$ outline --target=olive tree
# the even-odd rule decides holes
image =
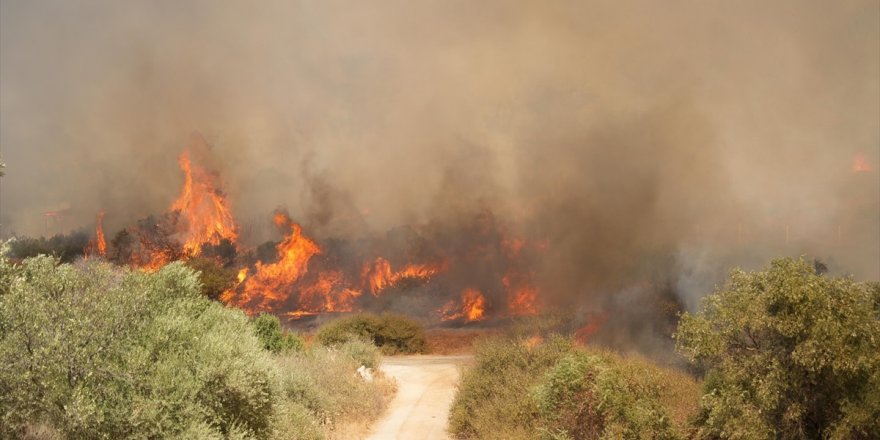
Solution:
[[[773,261],[766,270],[754,272],[733,271],[725,285],[704,299],[701,310],[694,314],[683,314],[676,336],[679,351],[705,372],[705,387],[695,428],[696,438],[765,439],[800,439],[805,438],[866,439],[880,432],[880,285],[854,282],[851,278],[836,278],[817,273],[814,265],[802,259],[785,258]]]
[[[0,438],[18,438],[36,426],[67,438],[266,438],[271,434],[280,388],[279,372],[252,331],[247,317],[240,311],[228,309],[202,296],[197,275],[180,263],[173,263],[152,274],[118,268],[96,260],[73,265],[61,264],[53,257],[42,256],[28,259],[15,266],[0,256],[0,364]]]

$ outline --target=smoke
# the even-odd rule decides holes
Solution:
[[[281,204],[317,238],[370,236],[400,225],[441,225],[453,229],[488,210],[531,239],[547,243],[536,271],[544,295],[557,304],[603,304],[617,293],[638,291],[636,284],[671,285],[687,308],[693,308],[733,264],[756,268],[773,256],[809,254],[861,279],[880,279],[880,9],[876,1],[705,2],[446,1],[318,2],[177,2],[47,1],[4,1],[0,6],[0,144],[7,167],[0,218],[4,235],[54,233],[60,225],[44,223],[41,212],[64,209],[64,227],[91,227],[96,212],[106,209],[105,227],[110,233],[149,214],[166,211],[182,180],[176,159],[192,131],[200,131],[211,144],[235,212],[254,245],[271,236],[268,213]],[[874,170],[855,174],[850,165],[859,153]]]

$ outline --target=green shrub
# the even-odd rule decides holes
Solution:
[[[198,257],[187,260],[185,264],[197,272],[201,283],[201,291],[207,297],[213,300],[218,300],[221,294],[235,284],[237,272],[233,269],[225,267],[217,259],[204,257]]]
[[[522,339],[487,339],[476,343],[474,365],[464,373],[449,415],[449,430],[456,438],[467,439],[619,439],[669,439],[682,437],[699,392],[699,385],[685,374],[664,369],[638,358],[623,358],[612,353],[575,347],[570,339],[555,336],[540,344]]]
[[[370,368],[378,368],[381,358],[381,354],[375,345],[365,340],[358,338],[353,338],[334,346],[360,366],[361,365]]]
[[[361,313],[333,321],[321,327],[316,334],[316,338],[322,345],[336,345],[341,344],[353,338],[359,338],[371,341],[385,354],[391,355],[399,353],[422,353],[426,351],[427,344],[423,327],[411,319],[404,316],[392,314],[384,314],[380,316],[368,313]]]
[[[181,263],[173,263],[152,274],[114,267],[107,263],[92,261],[69,265],[45,256],[25,260],[17,266],[0,257],[0,373],[0,438],[77,438],[320,439],[348,420],[372,420],[382,411],[394,389],[390,382],[380,377],[369,383],[356,376],[355,368],[378,357],[375,347],[354,340],[338,349],[319,347],[310,352],[283,350],[300,340],[282,333],[276,319],[263,317],[251,321],[240,311],[225,307],[202,296],[196,274]],[[267,329],[281,356],[270,353],[257,328]]]
[[[814,265],[802,259],[782,259],[773,261],[767,270],[749,273],[734,269],[725,286],[706,298],[700,313],[683,315],[676,337],[679,350],[707,374],[697,422],[696,438],[787,439],[812,438],[848,439],[868,439],[880,432],[880,285],[855,283],[851,279],[827,277],[816,273]]]
[[[0,371],[0,397],[2,437],[18,437],[30,426],[42,424],[68,438],[178,437],[193,429],[223,436],[237,432],[247,436],[268,436],[274,422],[274,406],[279,388],[276,368],[249,329],[247,318],[239,311],[227,309],[200,296],[196,275],[177,262],[153,274],[117,269],[105,263],[89,262],[72,267],[47,256],[24,260],[0,300],[0,322],[4,322],[0,351],[4,361]]]
[[[277,359],[282,368],[282,390],[287,399],[301,404],[311,412],[320,423],[331,427],[346,419],[372,420],[379,416],[387,404],[393,392],[392,382],[378,377],[374,382],[367,382],[356,375],[355,370],[362,364],[361,360],[349,356],[345,351],[328,347],[316,346],[311,351],[290,353]],[[373,356],[378,355],[373,347]]]
[[[38,238],[23,237],[15,238],[9,242],[8,256],[13,259],[20,260],[41,255],[55,256],[65,263],[70,262],[84,255],[85,249],[88,245],[89,241],[89,235],[83,231],[76,231],[68,234],[57,234],[49,238],[42,237]]]
[[[292,351],[302,351],[304,347],[304,342],[296,334],[282,329],[279,319],[275,316],[270,314],[262,313],[251,321],[255,333],[265,349],[273,353],[278,353]]]
[[[669,439],[677,438],[667,413],[660,403],[660,383],[654,369],[627,362],[613,355],[604,353],[588,353],[577,351],[563,357],[545,376],[541,384],[535,388],[533,394],[542,417],[539,430],[544,438],[555,439]]]
[[[557,361],[573,350],[571,341],[560,337],[553,337],[547,342],[530,348],[522,339],[505,339],[495,338],[478,341],[475,345],[474,366],[464,372],[449,415],[449,431],[458,438],[501,439],[534,439],[536,435],[535,427],[541,415],[535,401],[530,394],[531,389],[538,384],[546,371],[555,365]]]

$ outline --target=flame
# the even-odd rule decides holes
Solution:
[[[242,283],[247,277],[248,272],[248,268],[244,268],[238,271],[237,278],[238,284]]]
[[[430,278],[441,271],[442,267],[438,265],[422,264],[409,264],[405,266],[400,270],[396,272],[392,270],[390,263],[382,257],[378,257],[372,265],[368,264],[364,267],[363,275],[366,279],[372,293],[375,297],[383,290],[394,285],[401,280],[414,278],[419,279],[426,280]]]
[[[229,204],[224,194],[219,187],[218,177],[215,173],[199,165],[191,162],[189,153],[185,151],[179,157],[179,164],[185,176],[183,187],[179,196],[171,206],[171,210],[179,212],[183,222],[184,250],[193,255],[198,255],[204,243],[219,244],[222,239],[227,239],[234,243],[237,238],[237,227],[233,218]]]
[[[96,219],[96,243],[98,254],[102,256],[106,256],[106,245],[105,236],[103,228],[103,219],[105,215],[105,211],[102,210],[97,214]]]
[[[461,301],[459,305],[453,300],[449,302],[438,311],[441,321],[448,321],[462,318],[467,322],[479,321],[485,319],[485,311],[487,303],[485,298],[479,290],[468,288],[463,291],[461,295]]]
[[[509,273],[502,277],[502,284],[505,288],[507,292],[508,302],[507,307],[512,316],[535,315],[539,313],[537,303],[539,292],[531,283],[531,274],[522,275],[515,273]]]
[[[254,275],[244,280],[243,288],[239,291],[235,289],[228,290],[220,297],[223,301],[243,308],[252,313],[269,310],[276,305],[285,302],[289,297],[292,291],[291,286],[307,272],[309,260],[321,251],[317,244],[302,234],[301,227],[293,222],[284,213],[276,213],[274,220],[277,226],[286,228],[288,232],[284,238],[276,247],[278,261],[270,264],[256,263]]]
[[[544,342],[544,338],[542,336],[538,335],[533,335],[528,339],[524,341],[524,344],[528,350],[532,350]]]
[[[592,317],[588,324],[575,331],[574,336],[576,341],[582,344],[586,344],[590,337],[598,331],[602,324],[606,321],[608,317],[607,313],[601,313]]]
[[[853,173],[870,172],[872,169],[866,158],[864,154],[860,153],[854,155],[853,159],[852,168]]]
[[[344,287],[345,284],[342,272],[333,270],[321,272],[318,276],[318,280],[313,284],[302,289],[300,293],[298,308],[305,311],[347,312],[352,310],[355,298],[361,295],[361,292]]]

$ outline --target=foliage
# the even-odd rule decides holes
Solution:
[[[686,401],[697,401],[699,385],[684,374],[664,369],[638,358],[623,358],[608,352],[576,347],[570,339],[554,336],[545,342],[537,343],[533,340],[496,338],[479,341],[476,346],[474,366],[465,371],[450,412],[449,430],[457,438],[472,439],[668,439],[681,437],[694,407]]]
[[[386,313],[381,316],[369,313],[360,313],[333,321],[321,327],[316,334],[316,339],[323,345],[335,345],[343,343],[353,338],[359,338],[371,341],[385,354],[410,353],[422,353],[426,351],[427,344],[423,327],[411,319],[404,316]]]
[[[209,242],[203,243],[201,250],[201,256],[212,260],[219,264],[222,267],[228,269],[232,269],[235,265],[238,253],[236,246],[229,238],[222,238],[217,245]]]
[[[10,285],[9,292],[0,298],[0,315],[6,326],[0,346],[0,356],[6,361],[0,370],[0,386],[4,428],[17,431],[31,422],[44,422],[68,437],[83,438],[144,436],[149,437],[175,437],[197,425],[208,426],[219,435],[236,431],[251,435],[265,435],[271,427],[275,369],[248,329],[245,316],[199,297],[196,276],[180,264],[172,264],[153,275],[116,269],[105,263],[92,262],[76,266],[58,265],[56,259],[46,256],[25,260]]]
[[[540,415],[536,402],[530,397],[530,390],[539,383],[543,374],[573,349],[571,341],[558,337],[553,337],[547,342],[530,348],[523,340],[494,338],[478,341],[475,345],[474,366],[464,373],[449,414],[449,431],[458,438],[501,439],[534,439],[536,434],[535,427]]]
[[[607,353],[588,353],[577,351],[563,357],[545,376],[542,384],[536,387],[533,394],[542,416],[540,431],[545,438],[606,439],[672,439],[677,438],[666,410],[660,402],[661,383],[655,369],[636,363],[630,363]]]
[[[201,291],[207,297],[213,300],[218,300],[222,293],[234,285],[237,273],[234,269],[226,268],[214,258],[200,257],[196,257],[186,261],[185,264],[189,267],[198,272],[199,280],[201,284]]]
[[[282,388],[286,399],[302,404],[315,418],[323,423],[333,425],[344,419],[361,418],[372,420],[379,416],[393,393],[393,383],[385,379],[366,382],[353,373],[362,364],[361,360],[353,358],[344,351],[328,347],[317,346],[309,351],[290,353],[278,359],[282,367]],[[373,349],[374,357],[377,349]]]
[[[262,313],[251,321],[255,333],[265,349],[274,353],[278,353],[292,351],[302,351],[304,347],[304,342],[298,336],[291,332],[282,329],[279,319],[275,316],[270,314]]]
[[[240,311],[227,308],[200,295],[197,274],[180,263],[173,263],[152,274],[114,267],[105,262],[85,261],[75,265],[59,264],[56,258],[43,256],[24,260],[18,266],[0,257],[0,393],[0,438],[293,438],[320,439],[349,418],[361,419],[377,415],[393,390],[384,378],[368,383],[354,375],[360,360],[343,351],[320,348],[313,352],[292,352],[278,358],[265,349],[251,321]],[[301,393],[291,393],[291,375],[298,377]],[[307,396],[322,396],[322,400],[307,400]]]
[[[72,262],[77,258],[83,256],[84,250],[87,246],[89,241],[89,235],[82,231],[77,231],[69,234],[57,234],[48,239],[44,237],[37,238],[21,237],[15,239],[10,242],[10,248],[7,255],[11,258],[19,260],[32,257],[39,255],[48,255],[57,257],[63,262]]]
[[[735,269],[724,287],[705,299],[700,313],[683,315],[676,337],[679,350],[706,372],[705,390],[697,423],[697,438],[782,439],[818,438],[845,439],[866,439],[880,431],[880,285],[854,282],[847,278],[833,278],[817,274],[814,265],[802,259],[776,259],[765,271],[748,273]]]

